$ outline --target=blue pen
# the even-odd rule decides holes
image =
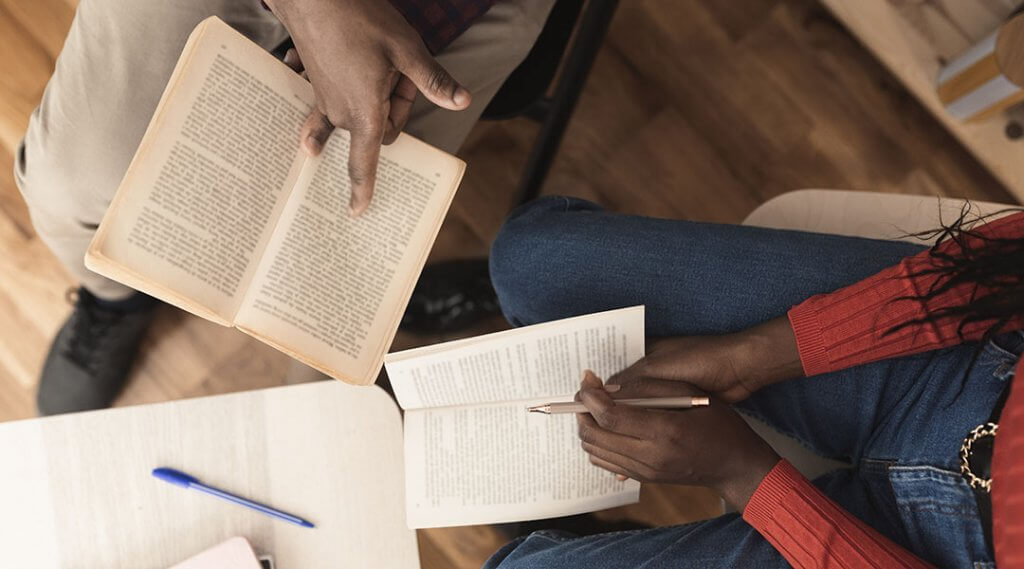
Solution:
[[[314,524],[300,518],[270,507],[232,494],[203,484],[193,476],[171,468],[162,467],[153,469],[152,475],[157,478],[187,489],[191,488],[214,496],[230,502],[244,506],[270,516],[305,527],[314,528]]]

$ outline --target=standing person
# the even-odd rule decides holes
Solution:
[[[648,336],[660,337],[642,360],[610,380],[623,386],[613,396],[592,376],[585,378],[578,396],[591,412],[577,416],[582,446],[593,463],[623,477],[714,488],[739,512],[687,525],[581,537],[544,530],[512,542],[489,559],[486,568],[736,567],[955,568],[1024,568],[1024,393],[1011,389],[1024,339],[1024,211],[971,229],[960,221],[948,229],[937,247],[794,231],[652,219],[611,214],[590,203],[570,198],[547,198],[513,212],[491,250],[492,276],[507,318],[519,326],[624,306],[646,304]],[[745,424],[736,410],[763,420],[820,454],[853,465],[808,481]],[[711,407],[682,411],[649,410],[615,405],[616,398],[703,394],[712,395]]]
[[[16,157],[15,178],[30,210],[36,232],[80,282],[72,313],[57,335],[43,367],[37,398],[40,413],[49,414],[107,407],[120,391],[156,308],[153,299],[85,269],[84,253],[126,170],[190,32],[202,20],[214,14],[269,51],[291,36],[297,48],[286,58],[292,67],[304,67],[316,94],[317,106],[304,127],[303,147],[313,155],[319,152],[335,127],[348,130],[353,138],[349,172],[353,189],[350,210],[357,215],[370,204],[381,143],[391,143],[402,129],[444,150],[455,152],[503,81],[525,57],[542,28],[554,0],[266,0],[81,0],[65,45]]]

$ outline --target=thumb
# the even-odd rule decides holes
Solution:
[[[441,107],[451,110],[462,110],[468,107],[471,102],[471,96],[468,90],[463,87],[446,71],[426,49],[422,44],[405,50],[397,56],[396,66],[399,71],[411,80],[422,94],[433,103]]]
[[[606,383],[612,385],[619,385],[627,383],[647,375],[646,370],[646,365],[648,358],[642,358],[632,365],[614,374],[608,379]]]
[[[304,66],[298,53],[295,48],[289,48],[284,56],[283,61],[287,66],[297,73],[302,74],[304,70]]]
[[[303,126],[300,137],[304,150],[311,156],[315,156],[319,155],[335,127],[326,116],[315,108],[307,118]]]
[[[604,390],[605,387],[593,371],[587,369],[584,370],[582,380],[580,385],[580,389],[575,396],[573,400],[580,401],[582,392],[585,389],[591,389]],[[607,391],[610,393],[614,391]]]
[[[598,389],[604,387],[601,381],[592,370],[586,369],[583,374],[583,378],[581,383],[581,387],[585,388]]]

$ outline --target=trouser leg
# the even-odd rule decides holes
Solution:
[[[405,131],[449,153],[456,153],[484,110],[506,79],[525,57],[535,42],[555,0],[500,0],[467,30],[437,55],[437,59],[455,79],[472,92],[473,99],[469,108],[462,111],[450,111],[436,106],[419,96],[413,108]]]
[[[623,215],[607,212],[592,202],[566,197],[547,197],[515,210],[503,226],[492,249],[491,271],[505,314],[513,324],[523,325],[617,307],[646,304],[648,336],[715,334],[737,331],[787,313],[788,309],[812,295],[832,291],[859,280],[922,250],[920,246],[907,243],[732,225],[701,223]]]
[[[494,554],[484,565],[484,569],[615,569],[641,567],[708,569],[746,567],[762,569],[785,568],[790,566],[781,555],[749,525],[735,513],[702,522],[645,530],[607,533],[583,537],[577,537],[559,532],[541,531],[511,542]]]
[[[17,156],[14,177],[28,205],[38,235],[88,290],[105,299],[124,298],[133,292],[128,288],[85,269],[84,254],[138,145],[190,32],[202,19],[215,14],[267,49],[274,47],[287,36],[283,26],[255,0],[190,0],[162,1],[116,0],[82,0],[39,107],[35,110]]]

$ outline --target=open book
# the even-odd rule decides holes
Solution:
[[[381,152],[375,195],[368,210],[358,218],[349,217],[348,134],[340,129],[333,134],[320,158],[309,158],[300,149],[300,130],[315,101],[311,86],[281,62],[213,16],[199,24],[190,37],[137,152],[86,256],[89,269],[222,325],[233,326],[334,377],[356,385],[373,383],[464,170],[464,162],[404,134]]]
[[[545,415],[526,412],[526,406],[572,399],[587,368],[606,379],[644,356],[644,307],[639,306],[561,320],[387,355],[386,369],[400,405],[405,411],[405,450],[407,523],[413,528],[507,522],[570,515],[637,502],[640,483],[630,480],[621,483],[612,474],[591,464],[577,439],[575,415]]]

